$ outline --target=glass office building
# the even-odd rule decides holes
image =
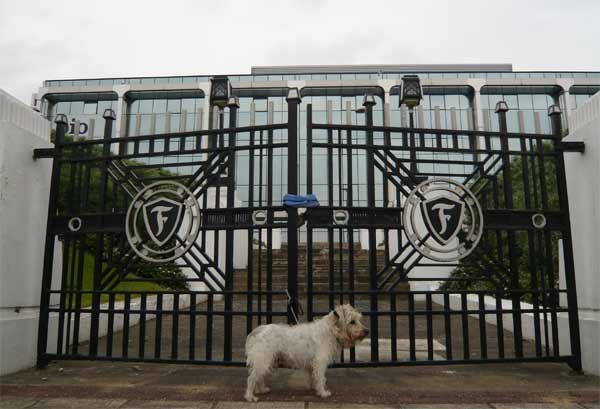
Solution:
[[[374,120],[375,125],[407,126],[407,109],[398,105],[401,76],[417,73],[423,87],[424,97],[415,113],[415,126],[426,128],[497,130],[499,125],[493,109],[498,101],[506,101],[509,107],[508,118],[509,131],[547,133],[551,129],[546,110],[550,105],[559,104],[563,112],[563,122],[568,128],[568,114],[600,89],[600,72],[544,72],[514,71],[510,64],[474,64],[470,65],[397,65],[293,66],[253,67],[250,74],[227,75],[233,94],[239,96],[238,122],[239,126],[285,122],[287,114],[286,95],[288,87],[299,87],[302,95],[299,126],[299,164],[300,192],[305,192],[306,174],[306,106],[312,104],[314,122],[364,124],[364,116],[355,110],[361,106],[365,94],[375,95]],[[110,107],[117,113],[114,134],[118,137],[213,128],[219,126],[209,100],[211,75],[198,76],[59,80],[46,80],[31,101],[51,121],[58,114],[66,114],[72,124],[68,132],[87,138],[100,138],[103,131],[102,112]],[[279,202],[286,190],[287,170],[284,158],[276,155],[274,159],[274,201]],[[356,157],[357,174],[352,187],[357,202],[366,202],[366,185],[363,171],[364,161]],[[248,205],[247,174],[238,171],[236,183],[242,204]],[[314,192],[319,197],[327,197],[326,186],[315,181]],[[325,168],[324,156],[315,151],[314,169]],[[149,158],[148,162],[170,160],[188,162],[194,157]],[[247,159],[241,155],[238,159],[242,170],[248,167],[242,162]],[[140,153],[148,148],[140,145]]]

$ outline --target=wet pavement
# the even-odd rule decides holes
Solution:
[[[51,408],[206,408],[215,409],[238,408],[346,408],[480,409],[518,409],[600,409],[600,378],[573,372],[566,364],[544,363],[453,365],[427,365],[394,367],[331,368],[327,374],[328,386],[333,395],[325,400],[317,397],[308,390],[308,379],[303,371],[279,370],[274,373],[269,382],[273,392],[261,396],[261,402],[255,405],[242,402],[246,379],[246,368],[215,365],[167,364],[95,361],[58,361],[41,370],[32,369],[0,377],[0,409]],[[127,350],[130,358],[139,358],[140,340],[144,339],[144,359],[153,357],[187,359],[192,352],[199,360],[206,356],[206,336],[208,328],[205,316],[198,316],[194,326],[199,330],[191,337],[189,316],[182,315],[173,320],[173,315],[165,314],[161,318],[157,339],[157,320],[145,321],[142,334],[138,325],[128,329],[129,340],[123,341],[124,334],[117,332],[112,335],[113,352],[117,357]],[[450,320],[452,336],[450,344],[445,342],[445,323],[442,315],[434,315],[429,330],[425,316],[417,317],[415,324],[417,360],[427,361],[428,330],[430,332],[434,361],[447,358],[447,345],[451,346],[457,359],[466,353],[462,340],[463,322],[459,315]],[[469,353],[471,357],[481,357],[483,345],[490,358],[497,353],[497,328],[468,315]],[[246,333],[246,315],[234,316],[233,335],[233,360],[243,361],[243,345]],[[398,360],[407,360],[408,351],[407,317],[400,316],[396,318]],[[213,359],[223,359],[223,317],[215,317],[211,327]],[[389,315],[379,318],[381,360],[390,354],[391,325]],[[356,361],[370,361],[369,339],[356,348]],[[512,356],[513,336],[505,330],[503,336],[507,357]],[[317,312],[328,312],[328,299],[322,298],[315,305]],[[272,311],[285,311],[285,302],[273,300]],[[530,341],[523,344],[526,357],[536,351]],[[356,300],[355,305],[364,311],[368,308],[367,300]],[[99,339],[99,350],[105,352],[109,341],[105,338]],[[395,304],[398,309],[407,309],[406,300],[396,299]],[[247,304],[236,299],[235,308],[243,311]],[[381,300],[381,311],[390,310],[390,305]],[[215,311],[224,309],[222,302],[214,302]],[[86,343],[80,345],[80,353],[86,353]],[[417,308],[423,308],[422,302],[416,302]],[[481,343],[483,332],[486,343]],[[284,321],[283,316],[274,321]],[[433,309],[441,308],[435,303]]]
[[[465,404],[537,403],[542,406],[498,406],[504,408],[520,407],[527,408],[584,408],[597,408],[600,401],[600,378],[575,373],[563,364],[538,363],[534,364],[501,364],[372,368],[335,368],[328,371],[328,385],[333,395],[327,399],[318,398],[309,391],[306,376],[302,371],[278,370],[271,378],[272,393],[260,396],[262,401],[271,402],[268,406],[229,406],[234,407],[292,407],[277,402],[308,403],[309,408],[350,407],[333,404],[375,404],[398,408],[411,407],[407,404],[455,404],[445,408],[468,408]],[[0,378],[0,394],[4,402],[29,402],[31,406],[5,403],[0,408],[80,407],[84,408],[105,407],[211,407],[215,406],[193,406],[200,402],[233,402],[242,400],[246,379],[246,368],[234,367],[74,361],[53,362],[44,370],[27,370]],[[53,406],[55,401],[43,401],[49,406],[34,406],[44,399],[97,399],[102,401],[97,405],[117,405],[113,406],[74,405]],[[179,406],[152,406],[154,401],[177,401]]]
[[[570,403],[560,404],[472,404],[450,405],[424,405],[418,404],[396,405],[320,403],[312,402],[261,402],[257,403],[233,402],[192,402],[170,401],[151,401],[108,399],[48,399],[10,398],[3,400],[0,396],[0,409],[29,409],[54,408],[67,409],[71,408],[102,409],[114,408],[125,409],[241,409],[249,408],[254,409],[599,409],[598,404],[574,404]]]

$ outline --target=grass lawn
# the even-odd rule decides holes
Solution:
[[[163,291],[169,289],[152,282],[121,282],[115,287],[113,291]],[[94,255],[90,253],[86,252],[84,256],[83,281],[82,286],[82,290],[93,290]],[[81,301],[82,307],[89,307],[92,303],[92,294],[82,294]],[[101,303],[108,302],[108,295],[104,293],[101,297]],[[123,294],[116,294],[115,299],[116,301],[125,299]],[[127,278],[138,278],[133,274],[129,274]],[[75,306],[75,296],[73,296],[72,305]],[[70,278],[69,276],[67,288],[70,288]],[[137,298],[139,295],[132,294],[132,298]],[[67,305],[69,304],[68,298],[66,299]],[[103,268],[106,266],[103,263]]]

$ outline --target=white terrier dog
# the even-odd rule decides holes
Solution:
[[[330,397],[331,392],[326,389],[326,380],[325,373],[327,368],[339,354],[342,348],[350,348],[367,336],[369,332],[361,322],[362,315],[350,305],[346,304],[337,307],[327,315],[320,319],[311,322],[293,326],[281,324],[262,325],[254,329],[248,336],[245,344],[247,361],[249,372],[245,397],[246,401],[258,401],[254,393],[267,393],[271,390],[265,385],[265,378],[274,368],[306,369],[311,380],[311,386],[319,397]]]

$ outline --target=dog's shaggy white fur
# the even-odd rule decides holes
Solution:
[[[326,381],[325,373],[327,368],[339,354],[342,348],[350,348],[369,334],[361,322],[361,314],[350,305],[346,304],[337,307],[327,315],[320,319],[311,322],[293,326],[278,324],[262,325],[253,330],[248,336],[246,342],[246,354],[249,373],[245,398],[249,401],[258,401],[254,393],[267,393],[271,390],[265,385],[265,378],[273,369],[280,368],[305,369],[311,378],[311,386],[318,396],[325,398],[332,394],[325,387]]]

